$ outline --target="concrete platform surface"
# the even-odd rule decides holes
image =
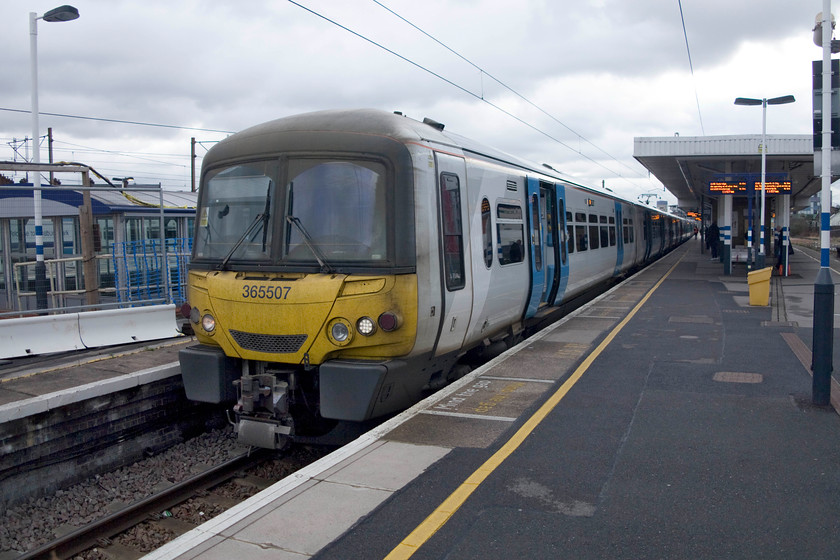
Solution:
[[[750,306],[745,266],[735,264],[732,275],[723,275],[723,266],[700,252],[699,242],[691,241],[582,309],[364,436],[144,558],[181,558],[466,558],[837,558],[840,547],[840,420],[834,408],[811,405],[809,287],[811,302],[818,263],[802,250],[793,258],[794,277],[772,277],[771,306]]]

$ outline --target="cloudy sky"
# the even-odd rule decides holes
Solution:
[[[812,126],[811,61],[821,58],[821,50],[812,43],[812,28],[822,0],[681,0],[694,73],[692,77],[678,0],[295,0],[189,0],[70,0],[82,16],[73,22],[38,24],[40,134],[53,127],[55,160],[84,162],[108,177],[126,177],[176,190],[190,189],[190,137],[196,137],[198,157],[230,132],[287,115],[321,109],[371,107],[444,122],[448,129],[535,162],[546,162],[584,184],[609,187],[630,199],[649,192],[674,201],[632,156],[635,136],[760,134],[761,108],[734,106],[735,97],[771,97],[794,94],[797,103],[768,108],[767,127],[769,134],[810,134]],[[43,13],[59,4],[40,0],[0,1],[0,69],[0,160],[22,159],[26,154],[22,139],[31,135],[29,12]]]

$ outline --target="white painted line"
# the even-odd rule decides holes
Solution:
[[[486,415],[472,414],[449,412],[429,410],[421,410],[420,414],[434,415],[443,416],[465,418],[471,419],[490,420],[496,421],[513,422],[517,418],[493,416]]]
[[[528,382],[541,383],[552,384],[556,382],[556,380],[552,380],[529,378],[507,377],[493,376],[489,376],[485,375],[480,377],[483,379],[487,379],[503,381],[513,381]]]

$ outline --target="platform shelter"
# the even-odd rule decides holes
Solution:
[[[702,216],[703,232],[714,222],[719,226],[720,257],[726,274],[732,274],[732,262],[744,262],[751,269],[764,258],[767,266],[775,264],[776,231],[780,233],[780,254],[783,259],[783,274],[789,274],[787,259],[790,231],[790,216],[792,212],[807,207],[812,196],[820,192],[821,185],[819,173],[815,173],[813,135],[766,135],[764,186],[764,204],[761,203],[762,181],[761,134],[732,136],[666,137],[635,137],[634,142],[634,157],[643,165],[677,198],[679,207],[687,212],[697,212]],[[760,229],[762,206],[764,210],[764,254],[760,256]]]

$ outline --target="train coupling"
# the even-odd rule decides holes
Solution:
[[[236,425],[237,436],[238,441],[246,445],[269,449],[282,449],[288,444],[291,431],[291,427],[283,425],[276,421],[253,420],[245,418],[240,418]]]
[[[239,399],[234,408],[237,417],[236,428],[238,439],[243,444],[272,449],[282,449],[287,443],[293,429],[292,417],[289,413],[289,382],[277,380],[273,375],[264,374],[262,375],[244,375],[234,382],[238,389]]]

